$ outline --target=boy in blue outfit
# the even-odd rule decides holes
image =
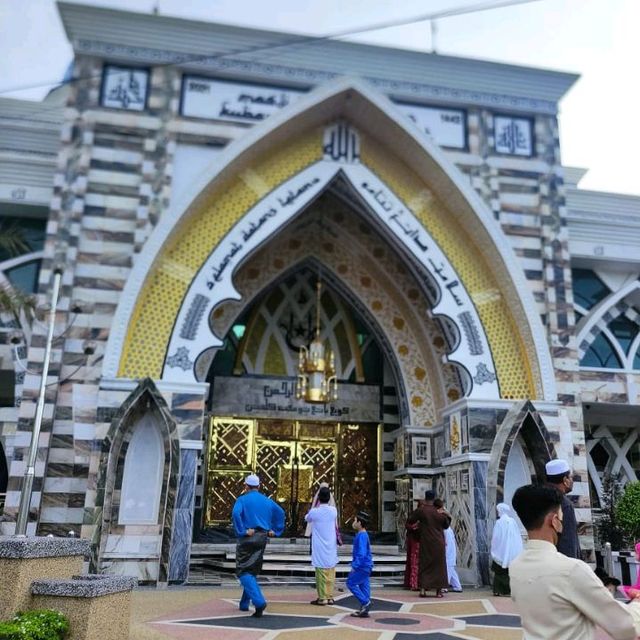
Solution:
[[[353,520],[353,528],[356,532],[353,544],[353,550],[352,569],[347,579],[346,585],[362,606],[359,610],[352,613],[352,617],[368,618],[371,605],[370,578],[373,566],[369,536],[366,529],[370,519],[369,514],[360,510]]]

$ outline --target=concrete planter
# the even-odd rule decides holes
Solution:
[[[70,623],[70,640],[122,640],[129,636],[131,590],[138,584],[135,578],[104,575],[80,575],[84,558],[90,552],[90,541],[81,539],[7,536],[0,539],[0,619],[9,619],[20,610],[39,609],[56,609],[66,615]]]

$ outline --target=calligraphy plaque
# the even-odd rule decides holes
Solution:
[[[147,69],[123,67],[112,65],[105,65],[103,72],[100,106],[117,109],[143,111],[146,107],[149,73]]]
[[[495,150],[500,153],[512,155],[525,156],[533,156],[533,145],[532,122],[530,119],[505,116],[494,116],[494,126]]]
[[[295,398],[295,380],[278,378],[218,376],[214,380],[212,396],[212,412],[218,415],[232,415],[256,418],[265,418],[305,420],[320,422],[377,422],[381,420],[380,404],[380,387],[373,385],[339,384],[339,401],[325,404],[312,404]]]
[[[299,90],[284,87],[236,83],[189,75],[184,75],[182,86],[181,115],[190,117],[222,120],[253,124],[261,121],[297,99],[303,92]]]

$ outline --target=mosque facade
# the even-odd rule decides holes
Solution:
[[[406,516],[426,489],[434,489],[453,513],[462,582],[488,584],[490,535],[497,502],[509,501],[516,487],[544,478],[544,464],[553,457],[567,458],[575,473],[574,500],[585,559],[594,559],[593,515],[603,498],[603,479],[636,480],[640,466],[640,198],[578,189],[583,170],[562,166],[557,104],[578,78],[573,74],[61,3],[58,10],[75,55],[69,82],[39,103],[0,99],[0,222],[22,228],[27,247],[0,256],[2,282],[37,294],[41,308],[50,302],[56,272],[61,278],[27,533],[81,536],[93,540],[93,568],[158,584],[185,582],[193,541],[228,541],[230,509],[248,472],[260,475],[264,490],[286,508],[288,537],[302,536],[302,516],[319,482],[329,482],[335,493],[343,527],[360,508],[371,512],[374,540],[402,545]],[[34,321],[4,313],[0,330],[0,494],[5,494],[1,532],[13,534],[39,394],[48,325],[37,312]],[[325,403],[302,392],[315,384],[301,364],[314,337],[326,352]]]

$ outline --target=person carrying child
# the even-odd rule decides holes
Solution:
[[[353,549],[352,568],[346,582],[348,588],[361,605],[359,610],[352,613],[351,617],[368,618],[371,605],[370,577],[373,567],[373,563],[369,537],[366,529],[370,519],[369,514],[363,511],[359,511],[353,520],[353,528],[356,532],[353,543]]]

